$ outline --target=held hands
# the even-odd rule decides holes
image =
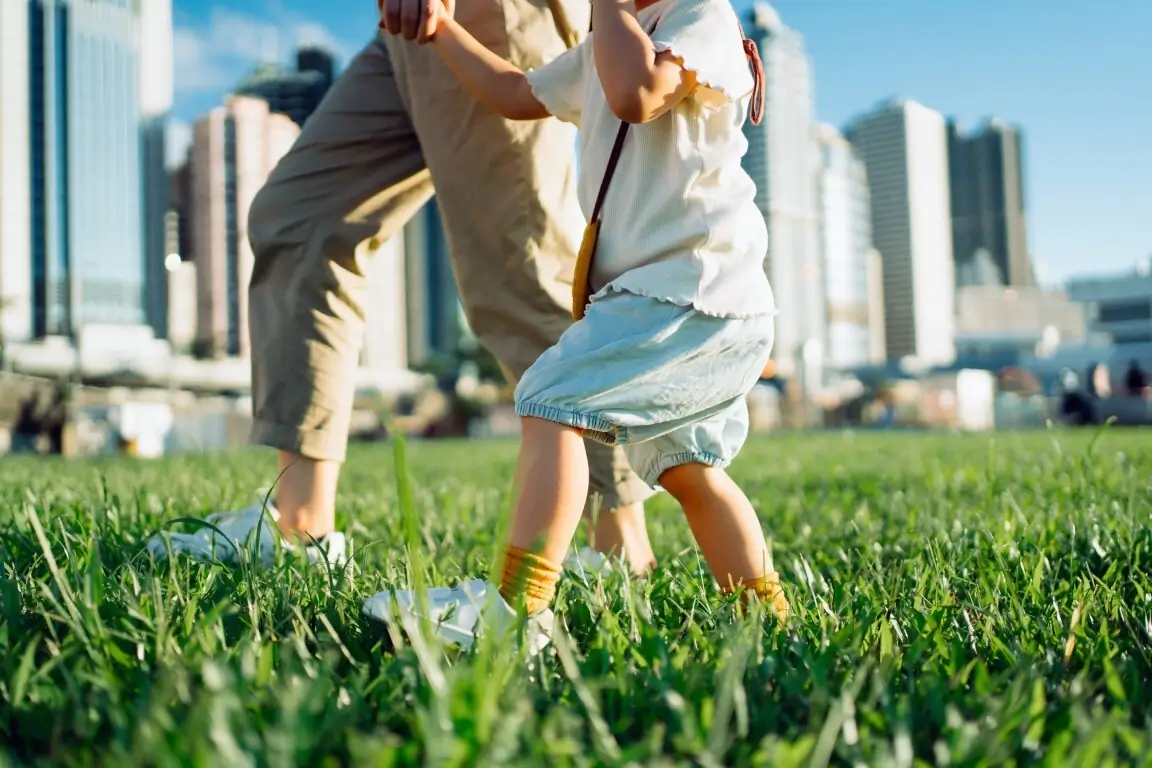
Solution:
[[[453,17],[455,6],[455,0],[379,0],[380,21],[379,28],[394,34],[398,34],[408,40],[423,44],[429,42],[435,34],[441,23]]]

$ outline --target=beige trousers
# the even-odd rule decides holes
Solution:
[[[365,262],[384,240],[394,237],[435,191],[445,227],[463,307],[474,333],[515,380],[568,328],[572,273],[583,221],[575,196],[574,128],[557,120],[514,122],[503,120],[466,93],[432,50],[383,33],[351,62],[252,204],[248,233],[255,255],[249,299],[254,419],[253,442],[317,459],[344,460],[354,392],[354,374],[363,340],[365,303],[369,301]],[[483,43],[523,69],[539,66],[566,50],[546,0],[458,0],[457,19]],[[600,493],[604,510],[644,500],[652,491],[630,471],[622,452],[588,442],[592,491]],[[587,29],[589,6],[578,2],[565,6],[572,28]]]

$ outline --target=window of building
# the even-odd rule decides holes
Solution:
[[[1136,301],[1100,303],[1098,310],[1098,320],[1103,323],[1124,322],[1147,320],[1152,320],[1152,301],[1147,300],[1143,301]]]

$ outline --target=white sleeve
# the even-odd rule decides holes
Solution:
[[[738,18],[728,0],[678,0],[659,21],[651,37],[657,52],[667,51],[682,61],[682,66],[695,74],[699,84],[695,95],[699,102],[705,107],[718,107],[729,101],[737,101],[752,92],[754,80],[744,49]]]
[[[552,61],[538,68],[526,72],[526,77],[534,95],[554,117],[579,126],[587,87],[587,80],[590,69],[590,36],[578,45],[568,50]]]

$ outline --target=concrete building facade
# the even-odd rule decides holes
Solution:
[[[1070,280],[1067,284],[1068,293],[1072,300],[1083,304],[1089,333],[1106,337],[1118,346],[1129,345],[1152,344],[1152,257],[1130,272],[1111,275],[1087,276]]]
[[[141,12],[139,3],[56,0],[32,0],[28,5],[29,95],[30,118],[32,323],[34,336],[75,336],[78,328],[87,323],[106,325],[136,325],[144,322],[143,299],[144,295],[141,146]]]
[[[873,241],[882,258],[887,357],[891,360],[913,357],[925,365],[949,364],[955,357],[955,273],[953,259],[948,154],[945,121],[941,114],[911,100],[890,100],[852,122],[845,133],[866,166],[871,202]]]
[[[299,134],[299,127],[286,116],[272,113],[265,100],[233,95],[226,102],[195,122],[189,168],[190,183],[189,240],[197,277],[197,345],[199,354],[212,357],[249,355],[247,289],[252,274],[253,256],[247,234],[247,217],[254,197]]]
[[[259,66],[236,87],[235,94],[265,99],[274,113],[286,115],[301,127],[316,109],[335,80],[336,74],[335,59],[329,51],[313,46],[303,46],[297,52],[295,70],[275,63],[264,63]]]
[[[957,286],[975,285],[1030,286],[1035,283],[1029,252],[1025,206],[1024,144],[1021,130],[999,119],[992,119],[974,131],[963,134],[953,120],[948,127],[953,243]]]
[[[168,123],[174,100],[173,33],[172,0],[148,0],[141,4],[141,56],[140,77],[141,118],[140,128],[142,188],[142,248],[145,318],[157,338],[168,339],[168,297],[169,275],[165,265],[167,256],[165,218],[170,206],[167,155]]]
[[[32,336],[31,175],[30,155],[29,70],[29,2],[0,2],[0,134],[0,343],[28,341]]]
[[[844,136],[831,125],[819,124],[815,133],[820,162],[818,185],[820,221],[821,269],[824,278],[827,316],[824,352],[826,365],[834,369],[849,369],[882,362],[885,358],[882,329],[882,296],[874,296],[877,284],[882,286],[879,257],[872,244],[871,206],[866,169]]]
[[[826,303],[821,265],[817,180],[818,157],[813,135],[814,118],[813,71],[801,34],[787,27],[769,3],[757,2],[746,24],[746,32],[757,44],[765,69],[766,102],[764,118],[758,127],[746,122],[745,133],[749,145],[743,165],[758,187],[756,201],[766,221],[769,237],[766,271],[771,282],[779,311],[773,356],[779,373],[787,378],[795,373],[800,346],[811,339],[822,343],[826,335]]]

